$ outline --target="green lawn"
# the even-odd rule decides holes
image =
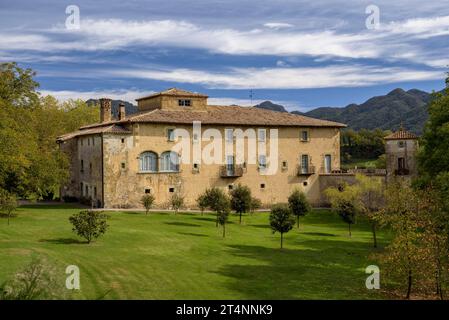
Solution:
[[[81,209],[62,206],[35,206],[21,207],[9,227],[5,218],[0,218],[0,283],[30,261],[33,255],[45,256],[64,273],[66,265],[73,264],[79,266],[81,271],[81,290],[72,297],[79,299],[96,299],[103,296],[107,299],[375,299],[382,298],[379,293],[365,289],[365,267],[372,263],[368,258],[371,248],[371,234],[367,224],[359,221],[354,227],[352,239],[347,236],[347,226],[338,217],[326,210],[318,210],[303,219],[299,230],[295,228],[286,235],[283,250],[279,250],[279,235],[271,233],[268,223],[268,213],[256,213],[251,216],[244,216],[244,225],[238,225],[238,216],[232,216],[227,229],[227,237],[223,240],[221,230],[215,227],[214,215],[153,213],[147,216],[143,213],[119,212],[110,212],[109,229],[106,235],[90,245],[81,242],[71,230],[68,217]],[[385,245],[385,235],[380,233],[380,245]]]
[[[360,168],[376,168],[377,159],[351,159],[351,161],[346,163],[341,163],[341,168],[344,169],[354,169],[355,167]]]

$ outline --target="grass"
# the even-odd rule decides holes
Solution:
[[[81,209],[63,205],[58,206],[28,206],[19,208],[17,217],[13,218],[9,227],[6,220],[0,218],[0,283],[10,277],[20,268],[29,262],[33,256],[43,256],[57,266],[63,276],[67,265],[78,265],[81,272],[81,290],[73,294],[72,298],[79,299],[316,299],[374,299],[383,298],[378,291],[365,289],[365,267],[373,263],[368,257],[372,250],[369,226],[361,220],[354,227],[352,239],[348,237],[347,226],[337,216],[326,210],[317,210],[302,219],[300,229],[293,228],[285,237],[284,249],[279,249],[279,234],[272,234],[268,224],[268,212],[244,216],[242,225],[238,225],[238,215],[232,215],[225,240],[221,237],[222,229],[216,228],[214,215],[156,213],[110,212],[109,229],[105,235],[88,246],[72,232],[68,217]],[[379,233],[380,246],[385,245],[385,234]]]
[[[344,169],[352,169],[356,167],[359,168],[376,168],[377,159],[351,159],[351,161],[345,163],[341,163],[341,168]]]

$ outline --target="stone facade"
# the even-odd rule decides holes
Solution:
[[[256,116],[247,115],[246,108],[227,107],[219,110],[224,123],[213,117],[215,108],[207,105],[207,97],[197,94],[190,97],[184,91],[165,95],[161,94],[151,96],[138,101],[139,109],[146,117],[144,122],[141,115],[88,126],[58,139],[62,149],[70,154],[71,162],[71,180],[61,191],[62,195],[91,198],[96,206],[108,208],[141,207],[140,200],[145,193],[154,194],[156,201],[156,207],[166,207],[172,193],[178,193],[184,196],[186,205],[192,208],[196,206],[195,200],[206,188],[217,187],[229,190],[238,183],[249,186],[254,196],[260,199],[265,206],[278,202],[286,202],[291,191],[298,188],[304,192],[312,203],[319,205],[322,201],[322,189],[320,175],[340,168],[340,129],[343,125],[305,117],[262,110],[250,110]],[[192,146],[198,143],[194,138],[191,119],[196,120],[191,114],[202,116],[207,121],[201,125],[201,138],[208,129],[215,129],[225,138],[227,129],[240,129],[244,132],[252,128],[258,135],[261,129],[265,129],[266,149],[269,154],[271,140],[270,131],[276,129],[278,133],[278,146],[277,169],[274,173],[265,175],[258,162],[254,163],[248,157],[249,137],[244,137],[245,155],[239,173],[228,176],[222,173],[223,164],[194,163],[192,152],[187,163],[180,163],[178,172],[142,172],[140,162],[142,154],[150,151],[157,155],[159,163],[162,153],[172,150],[176,142],[168,140],[168,132],[172,129],[183,129],[190,134],[188,144]],[[174,113],[164,113],[165,121],[148,119],[156,109]],[[298,170],[303,155],[307,155],[309,169],[306,173]],[[201,149],[207,148],[211,141],[201,140]],[[189,106],[180,106],[179,100],[190,100]],[[179,118],[183,113],[189,120],[179,124]],[[249,120],[243,125],[237,122],[245,115]],[[307,139],[303,139],[303,131],[307,131]],[[226,138],[221,141],[224,151]],[[214,124],[207,123],[208,119],[213,119]],[[183,149],[178,155],[185,157]],[[202,113],[209,113],[207,119]],[[287,122],[293,125],[283,125]]]

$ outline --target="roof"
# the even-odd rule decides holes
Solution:
[[[88,126],[81,127],[81,129],[85,129],[107,125],[115,123],[119,124],[132,123],[157,123],[180,124],[191,124],[195,121],[199,121],[203,124],[216,125],[229,125],[252,126],[256,125],[263,126],[287,126],[310,127],[333,127],[342,128],[347,126],[341,123],[325,120],[317,119],[301,115],[279,112],[252,107],[228,106],[207,106],[205,110],[170,110],[154,109],[150,111],[145,111],[127,116],[124,120],[93,124]]]
[[[58,142],[61,142],[69,140],[75,137],[102,133],[121,134],[131,134],[132,132],[125,128],[119,125],[115,124],[112,124],[108,125],[100,126],[84,129],[80,128],[80,130],[60,136],[57,139]]]
[[[386,140],[399,140],[414,139],[418,139],[418,136],[412,133],[407,131],[402,128],[400,128],[400,130],[393,133],[389,135],[384,138]]]
[[[146,96],[136,99],[136,101],[144,100],[147,99],[159,96],[172,96],[193,97],[199,97],[206,98],[209,96],[195,92],[192,92],[176,88],[171,88],[164,91],[152,94],[153,95]]]

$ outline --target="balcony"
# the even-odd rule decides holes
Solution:
[[[395,170],[394,171],[394,175],[402,176],[403,175],[409,175],[409,169],[405,168],[399,168]]]
[[[232,178],[241,177],[243,174],[243,166],[241,165],[224,165],[220,167],[220,176],[223,178]]]
[[[297,176],[304,176],[311,175],[315,174],[315,166],[310,165],[308,166],[303,166],[299,165],[297,171]]]

